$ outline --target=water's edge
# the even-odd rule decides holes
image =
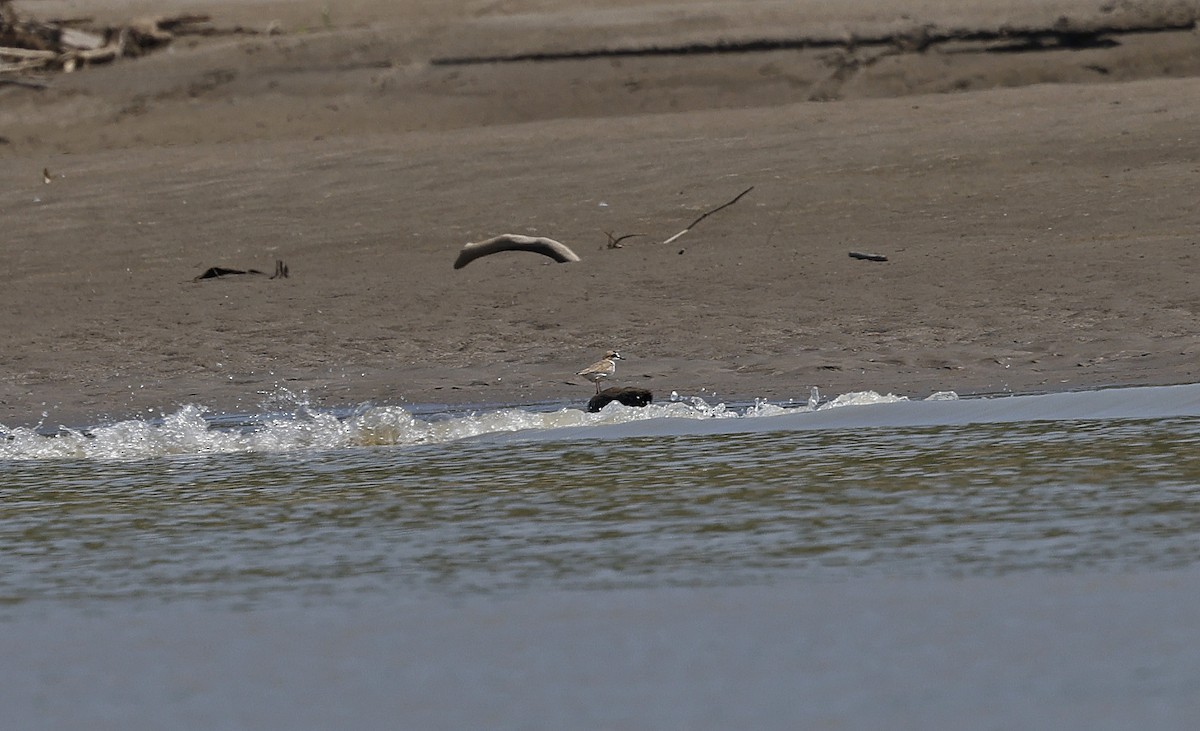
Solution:
[[[466,440],[518,441],[595,440],[655,436],[761,432],[776,430],[825,430],[937,426],[1050,420],[1143,419],[1200,416],[1200,383],[1013,396],[960,398],[952,392],[939,393],[920,401],[868,391],[849,393],[824,401],[815,392],[808,404],[756,402],[748,404],[711,404],[698,397],[677,397],[639,409],[614,403],[595,414],[549,402],[523,407],[469,409],[362,405],[338,411],[312,409],[300,400],[256,414],[211,414],[201,406],[189,406],[157,418],[129,420],[85,429],[5,428],[0,424],[0,460],[53,459],[136,459],[193,454],[219,454],[442,444]]]

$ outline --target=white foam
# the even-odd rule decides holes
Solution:
[[[921,401],[867,391],[844,394],[822,404],[815,392],[804,405],[786,407],[760,399],[747,406],[736,407],[673,394],[671,400],[636,409],[613,402],[596,414],[569,407],[551,411],[516,408],[486,410],[474,413],[421,415],[399,406],[362,406],[348,416],[312,409],[293,396],[270,402],[270,409],[289,408],[289,412],[270,411],[242,418],[220,415],[210,418],[203,406],[188,406],[160,419],[134,419],[82,430],[64,429],[51,437],[36,429],[0,427],[0,460],[50,460],[73,459],[132,460],[181,455],[273,453],[449,443],[474,438],[534,440],[597,439],[782,430],[883,428],[989,423],[1051,419],[1166,418],[1181,416],[1200,416],[1200,388],[1200,384],[959,400],[954,392],[939,392]]]
[[[0,427],[0,460],[77,459],[133,460],[166,456],[319,450],[377,446],[396,446],[446,443],[489,434],[612,425],[663,419],[701,420],[759,418],[812,410],[810,406],[785,408],[761,399],[739,410],[722,403],[711,405],[698,396],[633,409],[613,401],[597,414],[571,408],[545,412],[514,408],[421,418],[400,406],[363,406],[349,416],[340,417],[331,412],[312,410],[300,404],[293,413],[242,418],[239,428],[215,427],[202,406],[190,405],[157,420],[134,419],[82,430],[65,429],[53,436],[34,429]],[[868,392],[845,394],[818,406],[818,410],[901,401],[905,398]]]

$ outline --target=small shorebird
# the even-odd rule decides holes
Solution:
[[[616,367],[615,361],[623,359],[621,355],[615,350],[609,350],[602,359],[582,370],[576,374],[592,382],[596,385],[596,393],[600,394],[600,386],[601,382],[609,378],[615,373]]]

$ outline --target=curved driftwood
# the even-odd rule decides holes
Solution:
[[[462,248],[454,264],[454,269],[460,269],[476,259],[485,256],[504,251],[527,251],[541,254],[552,258],[560,263],[581,261],[579,257],[567,246],[557,241],[543,237],[534,237],[510,234],[505,234],[485,241],[469,243]]]

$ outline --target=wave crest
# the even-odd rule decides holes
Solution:
[[[751,405],[739,408],[720,403],[711,405],[699,397],[681,398],[640,408],[627,407],[614,402],[595,414],[572,408],[544,411],[510,408],[459,414],[416,415],[404,407],[363,405],[347,415],[300,406],[293,413],[209,418],[207,408],[191,404],[159,419],[133,419],[83,430],[65,428],[52,435],[30,428],[0,428],[0,460],[75,459],[131,460],[178,455],[230,454],[244,452],[278,452],[447,443],[493,433],[627,423],[655,419],[704,419],[759,418],[797,412],[901,401],[906,398],[869,392],[845,394],[824,404],[786,407],[759,398]]]

